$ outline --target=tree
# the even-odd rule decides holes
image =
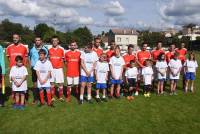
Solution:
[[[36,36],[40,36],[43,40],[46,33],[46,36],[48,34],[52,34],[50,33],[55,32],[54,28],[50,27],[46,24],[45,23],[41,23],[41,24],[36,25],[34,29],[34,32]],[[46,40],[46,37],[45,38]]]

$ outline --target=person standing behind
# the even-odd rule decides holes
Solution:
[[[13,106],[14,109],[18,109],[23,110],[24,108],[25,100],[25,96],[27,89],[27,78],[28,72],[26,68],[23,64],[23,59],[22,57],[18,55],[15,59],[16,65],[11,67],[10,74],[9,76],[12,82],[12,88],[14,92],[15,98],[15,104]]]
[[[115,55],[114,50],[116,45],[114,40],[112,40],[110,44],[110,47],[106,52],[108,60],[109,63],[110,58]]]
[[[169,50],[170,51],[166,52],[166,60],[168,64],[170,60],[174,58],[174,55],[176,51],[175,52],[176,48],[176,47],[174,43],[172,43],[169,48]]]
[[[80,81],[81,85],[80,94],[80,104],[83,104],[84,96],[84,91],[86,86],[87,88],[87,99],[89,103],[92,103],[92,95],[91,97],[92,84],[94,81],[94,72],[98,58],[97,54],[93,51],[92,50],[92,45],[90,42],[85,48],[84,52],[81,53],[81,72]]]
[[[179,55],[179,61],[180,59],[183,65],[186,60],[187,50],[185,47],[185,43],[183,41],[180,46],[180,47],[175,50]]]
[[[5,65],[4,54],[2,46],[0,44],[0,107],[3,107],[4,105],[4,97],[5,97],[3,92],[6,92],[4,91],[3,90],[3,84],[5,83],[1,83],[4,81],[2,81],[4,78],[6,73],[5,69]]]
[[[97,56],[100,57],[100,56],[103,52],[103,50],[100,46],[101,42],[101,39],[98,37],[96,37],[94,41],[95,41],[94,44],[93,49],[92,49],[95,53],[96,51]]]
[[[65,54],[65,59],[66,65],[67,71],[66,69],[67,83],[66,100],[66,102],[70,102],[71,90],[72,86],[76,87],[75,88],[75,93],[78,98],[79,91],[78,87],[79,83],[80,67],[80,58],[81,52],[77,49],[77,45],[76,41],[71,41],[70,46],[70,50],[67,50]]]
[[[38,94],[39,96],[38,92],[37,83],[37,75],[35,69],[34,71],[34,67],[36,63],[39,59],[39,54],[38,52],[42,49],[44,49],[46,52],[46,58],[48,54],[48,50],[43,44],[41,37],[35,37],[34,43],[35,42],[33,47],[30,49],[29,56],[30,61],[31,65],[32,78],[33,86],[32,93],[33,91],[33,104],[37,103],[38,99]]]
[[[188,91],[189,83],[190,80],[191,84],[190,88],[191,92],[194,92],[194,82],[196,74],[196,71],[198,67],[197,61],[196,61],[194,53],[190,53],[189,55],[189,59],[187,59],[184,65],[184,71],[186,83],[185,88],[185,93],[189,92]]]
[[[157,60],[158,60],[158,56],[162,53],[165,53],[163,49],[162,48],[162,43],[160,40],[157,44],[157,45],[156,49],[152,50],[151,53],[154,65],[155,65]]]
[[[120,85],[122,84],[123,74],[125,63],[123,58],[120,54],[120,48],[121,47],[117,46],[115,48],[115,56],[113,56],[110,60],[109,65],[110,63],[111,77],[111,81],[110,96],[108,97],[112,98],[114,93],[114,89],[116,85],[116,94],[115,94],[117,98],[120,98],[120,90],[121,86]]]
[[[59,44],[59,38],[57,36],[53,36],[51,40],[52,46],[53,47],[49,49],[49,59],[53,67],[51,82],[51,86],[52,100],[53,101],[56,99],[54,98],[56,91],[55,84],[58,84],[59,98],[60,101],[64,101],[63,97],[62,99],[63,94],[63,90],[64,76],[63,68],[64,56],[64,48],[62,48]]]

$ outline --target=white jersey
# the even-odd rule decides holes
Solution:
[[[198,67],[197,61],[189,60],[187,59],[185,63],[184,64],[185,67],[187,67],[186,72],[191,72],[195,73],[196,71],[197,66]]]
[[[137,79],[138,71],[137,67],[131,67],[133,68],[130,67],[126,70],[125,75],[127,78],[132,78]]]
[[[96,73],[97,77],[97,83],[106,83],[106,76],[109,70],[109,66],[108,63],[104,62],[99,62],[98,60],[96,68],[96,71],[97,75]]]
[[[116,79],[119,79],[123,68],[125,64],[125,63],[124,59],[120,56],[121,57],[112,56],[114,57],[111,57],[109,64],[112,66],[113,72]]]
[[[156,62],[156,66],[155,66],[157,69],[159,71],[157,72],[157,77],[158,77],[158,79],[166,79],[166,71],[168,66],[166,61],[158,61]],[[164,74],[164,76],[161,75],[161,73]],[[160,73],[160,72],[162,72]]]
[[[53,68],[51,62],[49,60],[43,61],[45,62],[38,60],[40,61],[37,61],[35,66],[34,69],[34,70],[38,71],[40,76],[41,80],[44,80],[47,76],[50,71],[52,74]],[[45,84],[41,85],[38,79],[37,84],[38,88],[47,87],[45,88],[49,87],[48,88],[52,85],[50,85],[50,79],[52,78],[49,78]]]
[[[171,71],[176,74],[180,69],[181,69],[182,65],[181,61],[178,59],[177,60],[171,59],[168,65],[169,66]],[[179,79],[180,73],[180,72],[175,76],[173,76],[171,72],[170,74],[170,79]]]
[[[82,52],[81,54],[81,58],[80,56],[81,60],[83,60],[84,61],[87,71],[91,71],[93,67],[94,63],[98,61],[98,57],[96,53],[96,52],[93,51],[89,53]],[[81,68],[81,74],[82,76],[86,76],[86,75],[85,71]],[[92,72],[91,75],[92,77],[94,74],[94,72]]]
[[[20,67],[14,66],[13,66],[10,71],[10,78],[13,77],[14,77],[14,78],[18,83],[22,81],[21,80],[23,79],[23,77],[28,75],[28,72],[25,66]],[[26,80],[20,85],[22,86],[18,87],[14,84],[14,81],[12,81],[12,90],[15,91],[26,91],[27,89],[27,80]]]
[[[153,71],[152,67],[144,67],[143,69],[142,67],[142,72],[144,83],[144,85],[151,85],[152,84],[153,76]]]

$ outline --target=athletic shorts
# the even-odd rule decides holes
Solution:
[[[188,80],[195,80],[195,73],[193,72],[186,72],[185,75],[185,79]]]
[[[67,77],[67,85],[70,85],[68,86],[73,85],[78,85],[79,83],[79,77]]]
[[[161,79],[158,79],[159,82],[163,82],[167,80],[164,78]]]
[[[26,92],[27,91],[14,91],[14,94],[19,93],[20,94],[24,94],[25,96]]]
[[[94,81],[94,77],[92,76],[89,77],[85,76],[80,76],[80,83],[83,82],[89,83],[93,83]]]
[[[107,84],[105,83],[97,83],[96,85],[96,89],[106,89],[107,88]]]
[[[111,84],[116,84],[114,85],[118,84],[122,84],[123,81],[121,80],[117,80],[111,79]]]
[[[151,91],[152,85],[144,85],[144,91],[148,92]]]
[[[33,67],[31,67],[32,77],[32,82],[37,82],[37,77],[36,70],[33,69]]]
[[[64,83],[64,77],[63,68],[58,68],[60,69],[53,69],[51,76],[52,75],[50,82],[59,83]]]
[[[136,87],[136,79],[134,78],[128,78],[128,86],[131,87]]]

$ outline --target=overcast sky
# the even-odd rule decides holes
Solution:
[[[195,23],[199,24],[200,20],[200,0],[0,0],[0,20],[7,18],[15,22],[19,22],[32,28],[37,24],[45,22],[52,26],[55,25],[57,29],[64,31],[68,29],[72,29],[77,27],[86,25],[91,29],[94,34],[101,33],[102,30],[106,31],[113,27],[133,27],[138,29],[141,28],[145,29],[151,27],[151,28],[162,29],[169,27],[179,27],[185,24],[190,23]]]

